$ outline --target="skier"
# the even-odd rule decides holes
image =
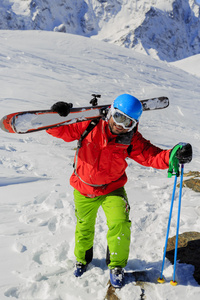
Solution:
[[[110,271],[110,282],[114,287],[119,288],[123,286],[124,272],[124,267],[126,266],[129,254],[131,221],[129,219],[129,214],[130,208],[126,193],[124,186],[127,181],[125,170],[127,166],[126,158],[130,158],[144,166],[151,167],[158,169],[167,169],[169,166],[169,159],[171,150],[163,150],[153,145],[140,134],[138,130],[138,126],[142,111],[142,106],[140,101],[131,95],[127,94],[122,94],[115,99],[110,108],[105,120],[101,119],[96,122],[86,121],[58,127],[47,130],[48,133],[55,137],[60,138],[67,142],[78,140],[78,147],[75,155],[74,164],[74,171],[70,179],[70,183],[74,189],[75,212],[77,220],[75,235],[75,244],[76,268],[74,274],[77,277],[81,276],[87,269],[88,264],[92,261],[93,255],[93,243],[95,227],[95,221],[99,207],[102,206],[107,219],[108,230],[107,235],[107,254],[106,261]],[[190,162],[192,159],[192,148],[190,144],[182,144],[178,145],[175,157],[182,163]],[[58,102],[52,106],[52,110],[62,116],[68,116],[72,103]]]

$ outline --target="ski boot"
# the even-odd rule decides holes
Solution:
[[[124,280],[124,270],[120,267],[116,267],[112,269],[110,269],[110,281],[112,286],[116,288],[121,288],[123,286]]]
[[[87,264],[85,265],[80,262],[76,262],[76,268],[74,272],[75,277],[79,277],[82,276],[83,273],[86,272],[88,264],[87,266]]]

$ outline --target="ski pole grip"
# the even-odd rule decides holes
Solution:
[[[170,178],[174,175],[176,175],[178,177],[180,173],[179,170],[179,161],[177,157],[177,151],[183,147],[182,145],[178,144],[179,145],[174,146],[170,153],[169,164],[168,174],[168,178]],[[175,173],[175,174],[173,173],[174,171]]]

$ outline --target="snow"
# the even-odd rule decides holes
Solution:
[[[197,69],[197,65],[200,65],[200,54],[192,56],[191,56],[188,58],[171,63],[172,65],[176,66],[181,69],[196,76],[200,77],[200,71],[198,67]]]
[[[185,167],[185,172],[199,170],[200,166],[199,101],[200,90],[198,68],[198,56],[191,57],[191,63],[196,71],[195,76],[182,70],[181,61],[178,67],[117,46],[79,36],[52,32],[26,31],[0,31],[0,76],[1,92],[0,96],[1,114],[0,118],[9,113],[26,110],[48,109],[57,101],[70,101],[76,106],[88,106],[92,93],[102,93],[99,104],[109,104],[115,97],[124,92],[132,94],[140,99],[146,99],[150,97],[167,96],[170,100],[170,106],[164,110],[144,112],[139,125],[141,133],[153,143],[168,150],[179,142],[188,142],[193,145],[194,153],[193,161]],[[74,213],[73,190],[69,183],[69,178],[72,172],[76,142],[66,143],[49,135],[44,131],[28,134],[10,134],[0,130],[0,191],[1,195],[0,208],[0,299],[41,300],[76,300],[105,299],[109,274],[105,261],[107,221],[101,208],[98,212],[94,245],[94,258],[87,272],[78,280],[73,274],[75,260],[73,252],[74,246],[74,234],[76,221]],[[161,269],[163,250],[165,239],[173,185],[173,179],[168,179],[166,170],[156,170],[138,165],[135,161],[128,160],[127,174],[129,179],[126,189],[131,207],[130,217],[132,222],[132,228],[130,256],[126,271],[147,269],[153,281]],[[163,284],[147,283],[144,288],[145,299],[187,299],[194,300],[198,299],[200,290],[192,275],[194,267],[177,263],[176,278],[179,284],[175,287],[170,285],[174,268],[166,259],[164,273],[167,282]],[[199,194],[183,187],[180,233],[188,231],[199,231],[200,221],[200,213]],[[141,299],[141,288],[133,280],[116,293],[120,299]],[[171,224],[170,237],[176,234],[177,194]]]
[[[155,4],[156,7],[164,11],[168,12],[172,10],[172,2],[168,0],[169,1],[157,1]]]
[[[17,15],[28,16],[29,12],[28,6],[29,2],[28,4],[29,1],[14,1],[12,7],[12,11]]]

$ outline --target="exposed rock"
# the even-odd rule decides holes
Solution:
[[[190,178],[183,181],[183,187],[187,187],[191,189],[196,192],[200,192],[200,172],[198,171],[191,171],[189,172],[184,174],[184,177],[190,177]],[[180,185],[181,184],[176,185],[179,187]]]
[[[108,285],[108,287],[106,297],[105,295],[105,300],[119,300],[118,296],[115,294],[115,289],[111,284],[109,280]]]
[[[177,260],[179,260],[179,263],[184,263],[193,265],[195,268],[194,274],[193,275],[196,281],[200,284],[200,233],[198,232],[186,232],[184,233],[179,235],[178,245]],[[174,261],[174,252],[176,240],[176,236],[173,237],[168,239],[168,242],[166,256],[170,261],[173,265]]]

